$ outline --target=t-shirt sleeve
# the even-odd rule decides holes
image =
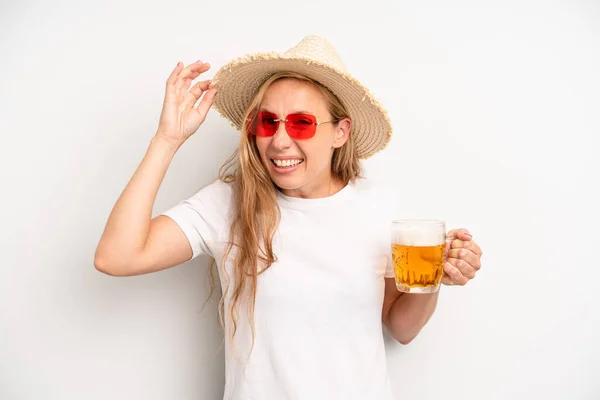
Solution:
[[[189,241],[193,252],[192,259],[202,254],[206,254],[214,257],[214,244],[222,239],[222,235],[228,224],[229,207],[231,200],[231,186],[218,180],[201,189],[192,196],[181,201],[171,208],[160,214],[171,218],[179,226]]]

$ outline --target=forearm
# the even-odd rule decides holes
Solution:
[[[95,264],[108,264],[124,262],[143,250],[148,237],[154,203],[160,186],[166,174],[168,168],[178,148],[177,145],[155,136],[151,142],[142,161],[118,199],[111,212],[96,251]]]
[[[429,320],[435,310],[439,295],[439,291],[432,294],[409,294],[405,293],[396,299],[390,308],[385,322],[388,332],[399,342],[403,344],[408,344],[413,340]]]

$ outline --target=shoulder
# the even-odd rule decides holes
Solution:
[[[217,179],[202,187],[189,197],[181,202],[189,207],[204,218],[209,220],[212,215],[225,220],[229,219],[233,203],[233,184],[225,182],[219,179]]]
[[[231,183],[225,182],[219,179],[217,179],[212,182],[204,186],[197,191],[192,197],[201,200],[223,201],[227,201],[231,199],[233,195],[233,184]]]
[[[176,222],[188,239],[192,247],[194,257],[202,253],[213,255],[217,250],[211,244],[222,241],[228,233],[232,212],[232,198],[233,190],[232,185],[217,179],[201,188],[192,195],[162,213]]]

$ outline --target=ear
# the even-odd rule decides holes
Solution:
[[[338,148],[343,146],[348,139],[351,127],[351,122],[350,118],[344,118],[338,122],[335,128],[335,134],[332,146],[334,148]]]

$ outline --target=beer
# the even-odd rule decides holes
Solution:
[[[392,247],[392,254],[394,265],[396,278],[399,283],[411,287],[426,287],[437,286],[440,282],[442,275],[444,259],[443,255],[444,251],[444,245],[430,246],[410,246],[394,244]]]
[[[392,260],[394,265],[396,285],[399,291],[410,293],[432,293],[438,290],[443,273],[445,242],[445,224],[440,221],[416,220],[404,220],[402,221],[394,221],[392,237]]]

